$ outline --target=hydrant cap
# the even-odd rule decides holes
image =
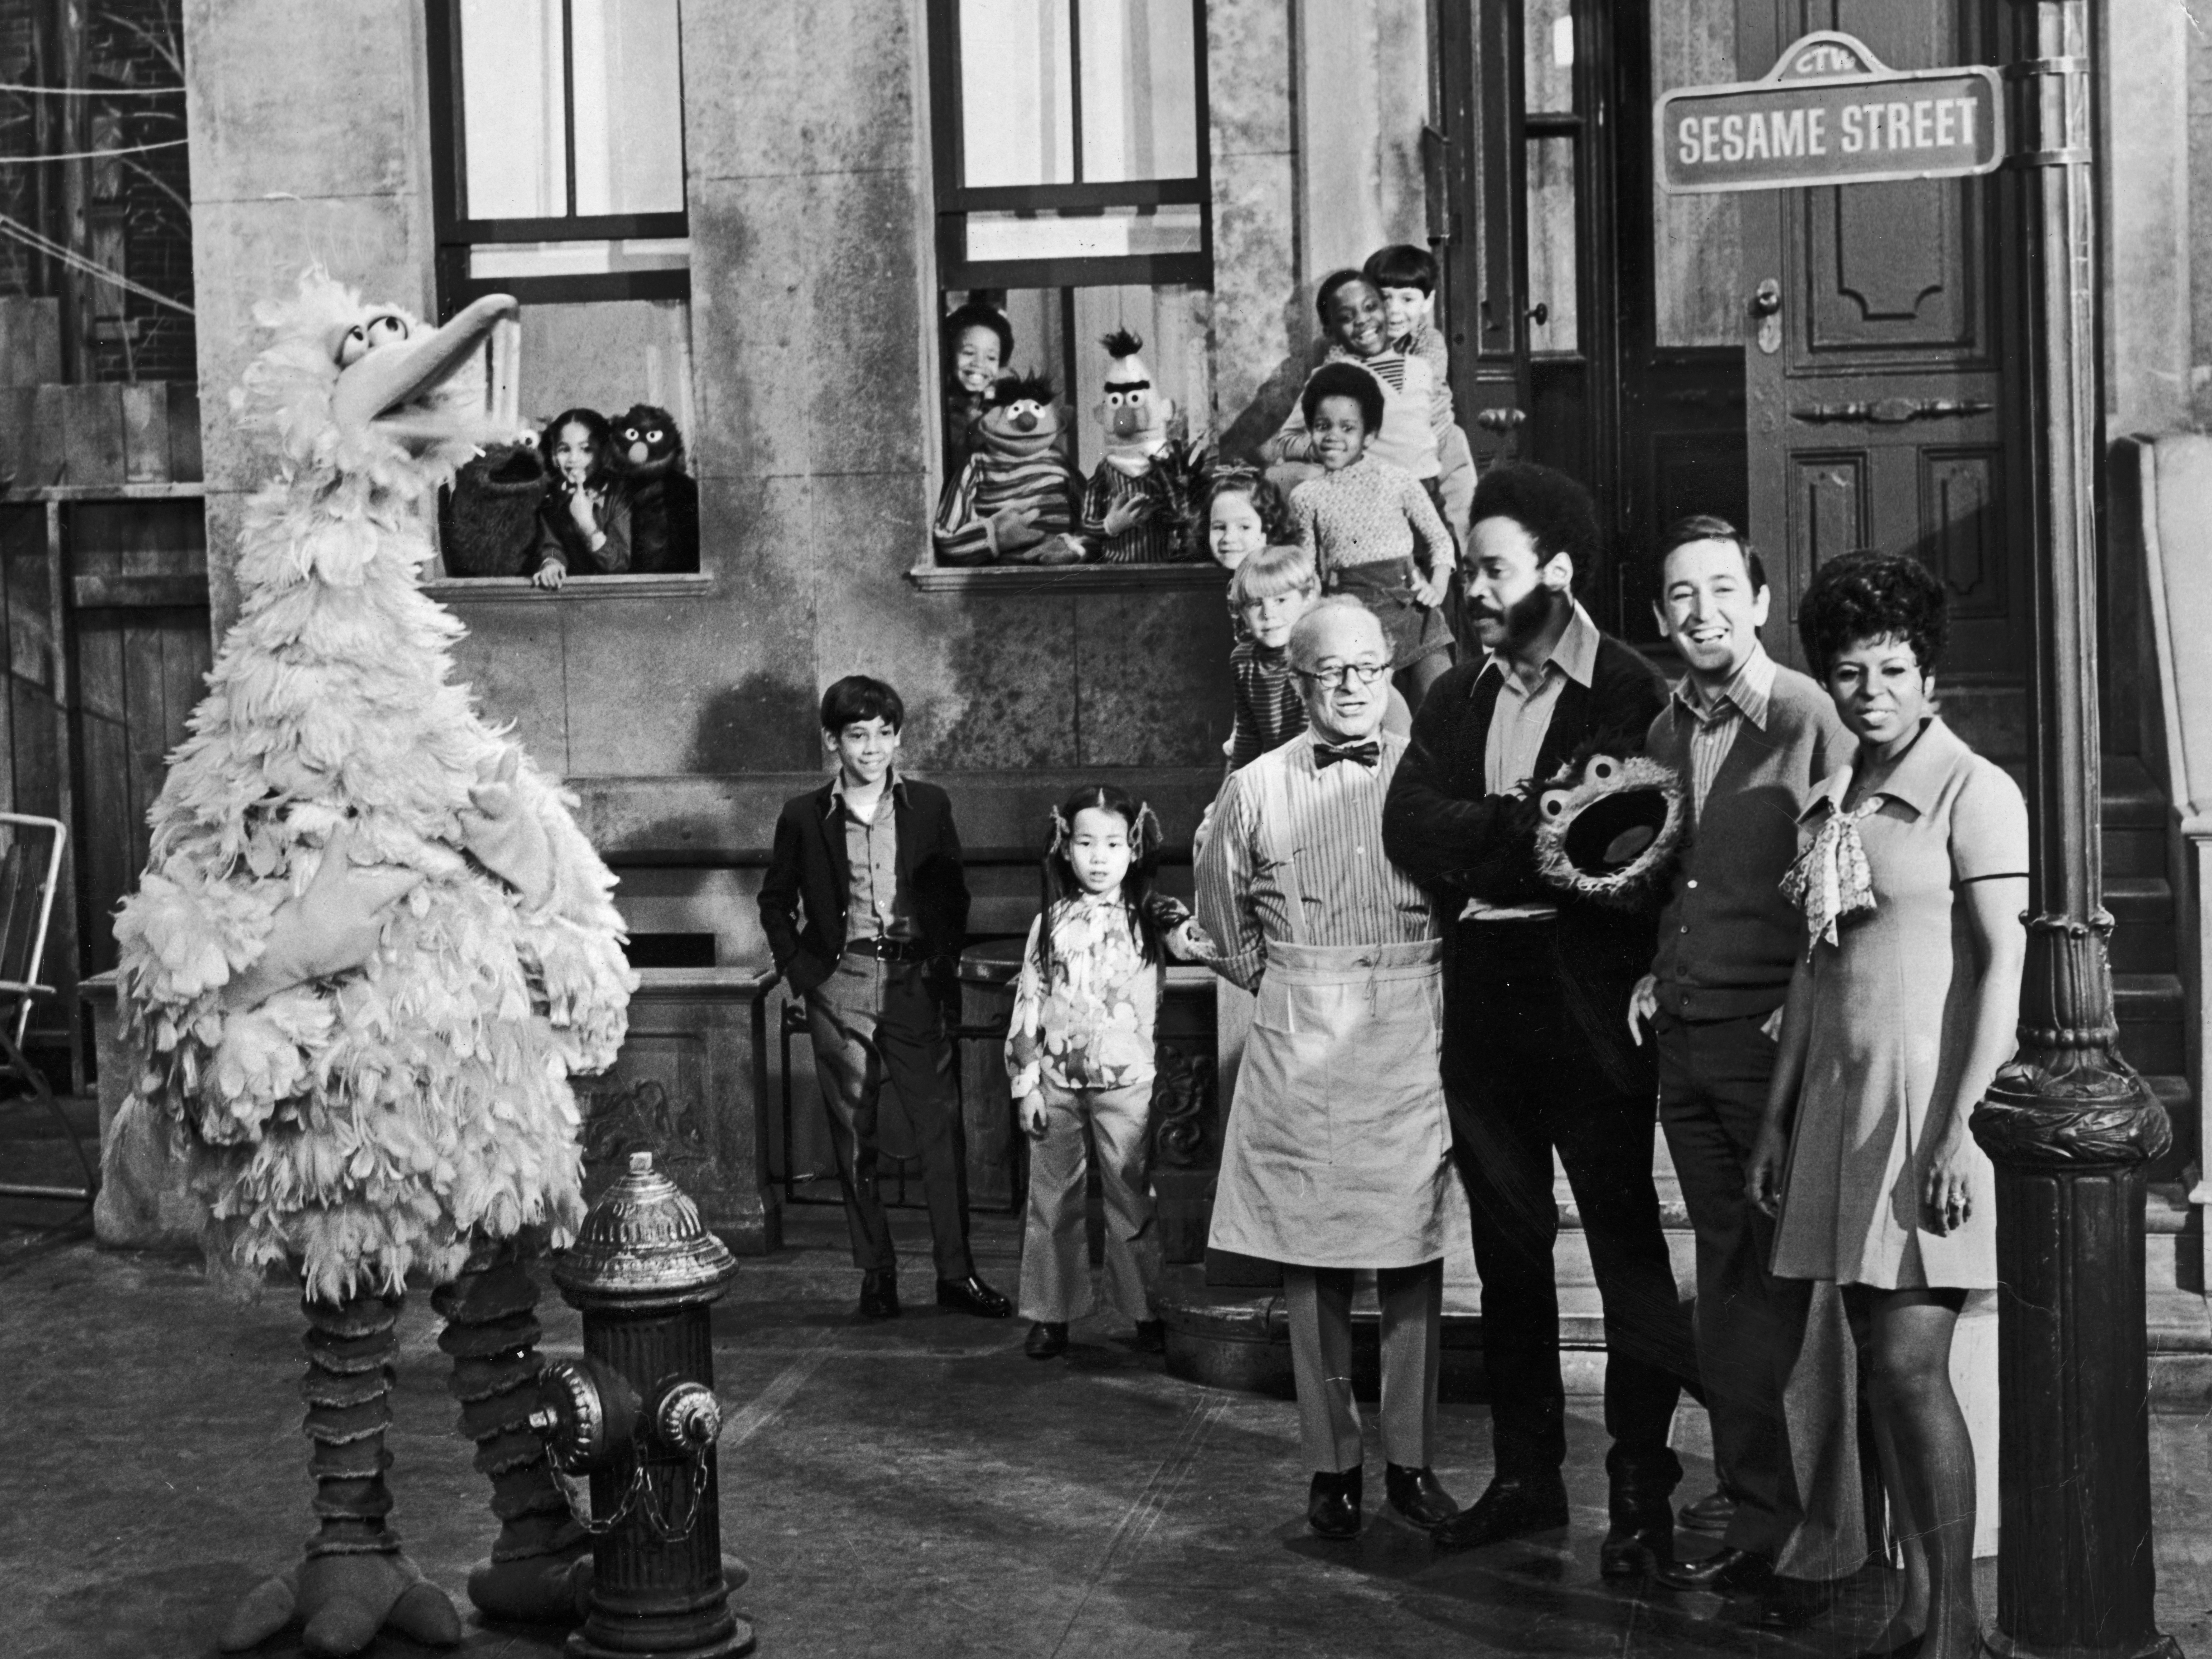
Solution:
[[[737,1269],[731,1251],[702,1226],[696,1206],[668,1177],[653,1168],[650,1152],[631,1153],[629,1170],[607,1188],[588,1212],[574,1245],[554,1258],[552,1277],[572,1300],[639,1303],[705,1301],[714,1299]]]

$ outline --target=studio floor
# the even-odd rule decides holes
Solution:
[[[1370,1453],[1370,1523],[1357,1543],[1327,1545],[1308,1535],[1293,1407],[1174,1381],[1110,1319],[1079,1325],[1070,1356],[1039,1364],[1021,1355],[1024,1326],[939,1312],[931,1304],[926,1234],[915,1216],[899,1219],[909,1312],[895,1323],[861,1325],[835,1210],[792,1212],[789,1249],[746,1263],[714,1316],[716,1386],[729,1422],[720,1449],[723,1545],[752,1570],[738,1601],[771,1659],[1262,1656],[1855,1654],[1882,1619],[1881,1576],[1869,1575],[1804,1629],[1775,1635],[1731,1620],[1717,1601],[1610,1586],[1595,1571],[1605,1492],[1596,1400],[1573,1401],[1571,1535],[1460,1555],[1435,1554],[1425,1537],[1378,1516],[1380,1453]],[[0,1553],[12,1583],[0,1650],[13,1659],[119,1659],[210,1655],[226,1612],[259,1577],[293,1559],[309,1526],[296,1306],[280,1291],[246,1305],[212,1291],[191,1260],[110,1254],[26,1204],[0,1224]],[[427,1296],[408,1300],[392,1440],[397,1524],[416,1562],[457,1598],[492,1534],[484,1486],[457,1434]],[[2212,1451],[2202,1421],[2154,1418],[2160,1620],[2189,1653],[2212,1653]],[[1438,1468],[1454,1495],[1472,1500],[1487,1474],[1486,1413],[1480,1406],[1444,1407]],[[483,1628],[470,1613],[465,1653],[528,1659],[559,1653],[557,1635]],[[1010,1218],[977,1220],[981,1272],[1011,1288],[1017,1237]],[[1702,1414],[1680,1417],[1686,1499],[1711,1486]],[[580,1350],[579,1316],[548,1297],[549,1353]],[[425,1651],[389,1637],[372,1651],[393,1656]],[[1994,1607],[1994,1563],[1983,1565],[1984,1610]],[[281,1637],[261,1651],[290,1656],[297,1644]]]

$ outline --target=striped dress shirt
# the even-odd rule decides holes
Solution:
[[[1257,987],[1270,942],[1291,942],[1289,891],[1273,860],[1278,853],[1293,861],[1297,890],[1304,900],[1303,942],[1321,946],[1420,942],[1441,936],[1429,896],[1384,855],[1382,814],[1390,781],[1407,746],[1404,737],[1378,732],[1379,759],[1372,769],[1349,759],[1318,769],[1310,730],[1232,775],[1224,787],[1196,876],[1200,923],[1220,949],[1215,969],[1247,989]],[[1289,821],[1261,824],[1270,774],[1280,774]]]
[[[1157,465],[1133,477],[1107,460],[1095,471],[1083,495],[1080,516],[1081,533],[1100,544],[1102,560],[1112,563],[1148,563],[1172,562],[1180,556],[1182,531],[1166,477]],[[1150,515],[1117,537],[1108,537],[1104,522],[1109,512],[1127,500],[1150,496],[1156,505]]]
[[[1675,687],[1673,695],[1692,720],[1688,743],[1693,824],[1702,814],[1706,799],[1735,740],[1741,720],[1747,719],[1764,732],[1775,679],[1775,664],[1762,647],[1757,647],[1725,688],[1708,702],[1694,681],[1686,675]]]

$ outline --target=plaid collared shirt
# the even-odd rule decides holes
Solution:
[[[1765,730],[1775,677],[1775,665],[1762,647],[1758,646],[1727,685],[1708,702],[1692,678],[1686,676],[1674,687],[1674,696],[1692,720],[1688,744],[1692,822],[1701,816],[1709,793],[1732,746],[1741,719]]]

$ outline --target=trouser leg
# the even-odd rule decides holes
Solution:
[[[939,1006],[930,995],[924,969],[918,963],[885,963],[882,1011],[876,1033],[885,1074],[909,1111],[918,1142],[925,1199],[930,1218],[937,1274],[941,1279],[964,1279],[971,1271],[966,1206],[964,1147],[958,1091],[953,1081],[951,1046]]]
[[[1162,1258],[1149,1180],[1149,1139],[1152,1085],[1148,1082],[1091,1092],[1087,1098],[1105,1218],[1104,1263],[1108,1300],[1133,1322],[1152,1319],[1152,1298],[1159,1282]]]
[[[1514,1093],[1514,1080],[1500,1073],[1447,1089],[1455,1162],[1468,1192],[1476,1269],[1480,1280],[1483,1354],[1491,1405],[1495,1472],[1502,1476],[1548,1475],[1565,1463],[1565,1397],[1559,1350],[1558,1308],[1553,1255],[1559,1226],[1549,1146]]]
[[[1028,1198],[1019,1283],[1019,1312],[1024,1319],[1062,1323],[1087,1316],[1093,1303],[1085,1226],[1084,1116],[1081,1097],[1046,1081],[1040,1085],[1048,1122],[1045,1136],[1030,1141]]]
[[[1680,1480],[1680,1463],[1668,1445],[1672,1420],[1684,1383],[1697,1382],[1697,1357],[1688,1313],[1681,1304],[1660,1218],[1653,1173],[1654,1100],[1651,1096],[1627,1094],[1587,1072],[1551,1097],[1551,1122],[1559,1157],[1576,1198],[1603,1307],[1607,1352],[1605,1396],[1605,1423],[1612,1443],[1607,1467],[1617,1485],[1633,1485],[1643,1504],[1656,1506]]]
[[[1437,1401],[1440,1371],[1443,1264],[1438,1261],[1408,1267],[1380,1269],[1376,1276],[1381,1312],[1381,1429],[1385,1457],[1390,1462],[1413,1469],[1431,1464],[1436,1437]]]
[[[1351,1382],[1351,1309],[1353,1276],[1349,1269],[1284,1266],[1284,1290],[1304,1454],[1310,1468],[1318,1473],[1336,1473],[1361,1467],[1364,1455]]]
[[[1776,1048],[1756,1017],[1696,1024],[1663,1018],[1658,1030],[1662,1119],[1697,1240],[1698,1291],[1694,1318],[1699,1368],[1706,1386],[1717,1468],[1723,1471],[1736,1508],[1725,1543],[1775,1559],[1802,1518],[1783,1406],[1783,1385],[1802,1339],[1809,1286],[1772,1279],[1766,1270],[1773,1224],[1743,1198],[1745,1170],[1758,1131]]]
[[[880,977],[879,964],[870,959],[845,957],[830,976],[808,995],[809,1027],[836,1158],[854,1265],[864,1272],[893,1272],[896,1261],[878,1182],[877,1111],[884,1073],[876,1043]]]

